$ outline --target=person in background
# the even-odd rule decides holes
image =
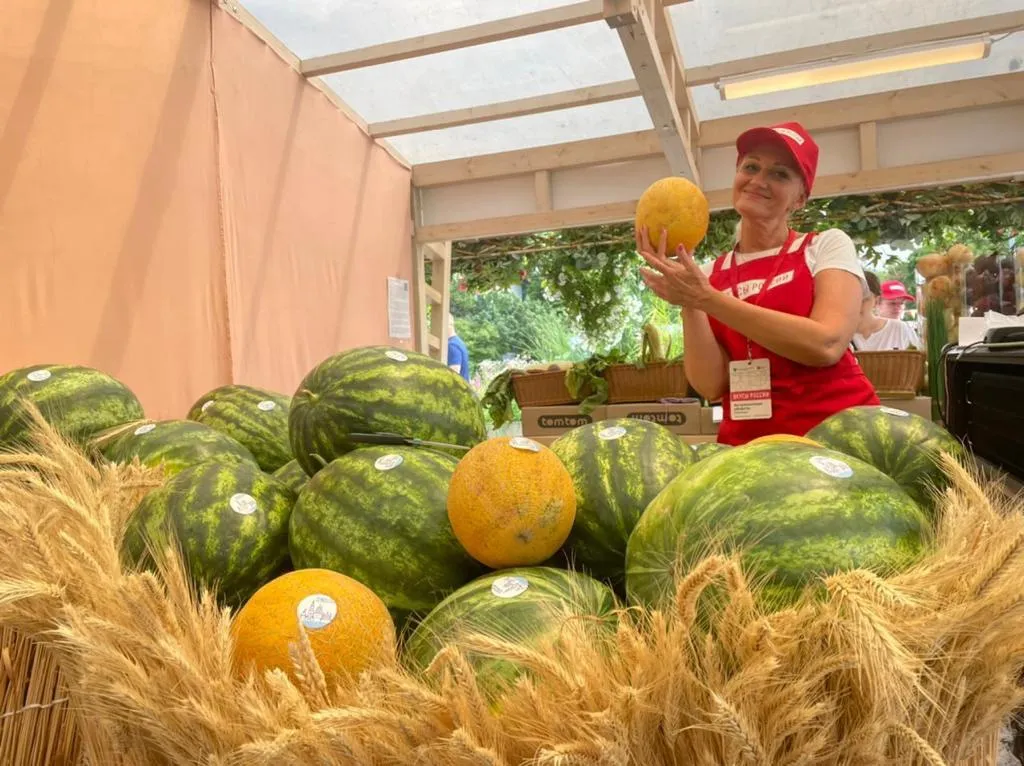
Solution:
[[[455,326],[454,318],[449,314],[447,363],[450,368],[456,372],[468,382],[470,380],[469,359],[469,353],[468,348],[464,342],[457,334]]]
[[[907,292],[902,282],[898,280],[888,280],[881,283],[878,304],[878,315],[883,318],[898,320],[902,320],[906,302],[914,303],[915,299]]]
[[[717,441],[738,446],[764,435],[783,433],[802,435],[828,417],[851,406],[879,404],[878,396],[850,350],[866,287],[854,244],[846,233],[834,228],[817,234],[796,232],[790,225],[790,216],[804,205],[812,191],[818,163],[819,147],[802,125],[794,122],[750,129],[739,136],[731,199],[742,222],[734,248],[722,254],[704,271],[681,245],[677,253],[666,253],[665,236],[659,232],[637,231],[637,249],[649,266],[641,272],[645,283],[660,298],[682,308],[686,374],[692,385],[706,400],[726,402]]]
[[[918,349],[922,348],[920,339],[912,327],[898,318],[882,316],[880,309],[884,285],[880,284],[878,277],[873,272],[865,272],[865,276],[870,292],[862,304],[860,321],[852,340],[853,348],[857,351],[872,351],[905,350],[911,347]],[[903,301],[898,301],[897,306],[902,310]],[[901,290],[902,285],[896,281]]]

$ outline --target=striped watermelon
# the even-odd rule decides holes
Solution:
[[[272,473],[274,477],[283,482],[294,492],[298,494],[308,481],[309,477],[301,467],[296,460],[293,459]]]
[[[596,577],[621,585],[624,579],[626,545],[630,534],[646,507],[667,484],[697,460],[693,449],[666,427],[640,419],[625,418],[602,421],[573,429],[557,439],[551,446],[572,477],[577,499],[577,511],[572,531],[564,549],[572,563]]]
[[[381,346],[372,346],[347,351],[328,358],[315,367],[300,384],[293,397],[289,425],[292,452],[307,473],[312,475],[327,463],[360,446],[348,438],[351,433],[392,433],[450,444],[473,446],[487,438],[482,406],[466,381],[442,363],[420,354]]]
[[[0,447],[9,448],[28,445],[30,423],[22,409],[22,402],[28,400],[37,406],[46,421],[80,447],[87,447],[91,438],[102,431],[143,418],[143,407],[132,391],[116,379],[94,368],[72,365],[35,365],[17,369],[0,376]]]
[[[284,484],[261,471],[250,461],[225,462],[210,460],[184,469],[145,497],[132,515],[126,529],[123,548],[126,559],[134,565],[148,565],[147,541],[164,546],[175,539],[179,542],[192,579],[196,584],[215,585],[225,604],[240,605],[265,583],[289,569],[288,521],[296,497]]]
[[[554,640],[567,623],[613,632],[616,624],[615,610],[617,606],[613,593],[607,586],[582,573],[543,567],[502,569],[479,577],[448,596],[427,615],[405,641],[402,658],[410,669],[421,672],[428,667],[439,650],[450,644],[459,645],[461,637],[481,634],[537,649]],[[523,670],[511,661],[469,654],[482,690],[493,696]]]
[[[731,448],[731,445],[715,442],[704,442],[695,446],[694,450],[698,460],[702,460],[713,455]]]
[[[870,464],[892,478],[913,498],[926,509],[934,506],[932,490],[941,490],[949,484],[940,461],[942,451],[961,458],[965,453],[963,446],[945,428],[922,417],[886,406],[864,406],[846,409],[830,417],[809,432],[807,436],[827,447],[857,458]]]
[[[188,467],[212,458],[224,461],[243,461],[255,464],[255,459],[247,449],[230,437],[206,425],[192,421],[182,420],[153,421],[149,420],[124,429],[119,429],[98,439],[103,455],[111,462],[127,463],[137,456],[141,464],[153,467],[162,465],[166,475],[170,476]]]
[[[922,510],[894,481],[866,463],[834,451],[796,443],[766,443],[735,448],[702,460],[675,480],[648,507],[629,540],[627,551],[627,594],[632,603],[660,606],[674,594],[676,572],[685,573],[706,551],[713,538],[730,551],[742,547],[745,565],[752,576],[765,577],[764,604],[772,608],[794,603],[804,585],[823,575],[859,567],[882,572],[902,569],[923,551],[929,527]]]
[[[249,450],[263,470],[272,473],[293,459],[288,436],[288,420],[291,397],[264,389],[240,384],[230,384],[219,387],[200,397],[190,410],[186,419],[205,424],[233,438]]]
[[[441,599],[486,570],[468,555],[454,537],[447,515],[446,504],[449,482],[458,460],[440,452],[409,447],[373,447],[357,449],[335,460],[312,477],[299,494],[290,523],[290,548],[295,568],[322,568],[337,571],[363,583],[377,594],[400,620],[412,612],[425,612],[435,606]]]

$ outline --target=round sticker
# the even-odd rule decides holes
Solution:
[[[900,417],[909,417],[909,413],[905,411],[885,406],[880,407],[880,411],[889,415]]]
[[[230,498],[229,505],[233,511],[241,515],[247,516],[253,514],[257,509],[257,501],[250,495],[243,493],[236,493]]]
[[[404,362],[408,360],[407,356],[399,351],[389,350],[384,354],[389,358],[395,361]]]
[[[510,440],[509,445],[516,449],[525,451],[538,452],[540,451],[540,445],[530,439],[523,437],[515,437]]]
[[[824,456],[819,455],[810,458],[810,463],[821,472],[834,478],[848,478],[853,476],[853,470],[849,465],[840,460]]]
[[[522,594],[529,588],[529,584],[525,577],[517,576],[506,576],[498,579],[491,585],[491,591],[494,596],[501,598],[514,598]]]
[[[214,399],[213,401],[212,399],[207,401],[202,405],[201,410],[203,412],[204,412],[214,404]]]
[[[386,471],[394,469],[403,463],[403,456],[396,454],[389,454],[379,457],[374,464],[376,469],[382,471]]]
[[[627,433],[625,428],[618,426],[603,428],[598,434],[598,437],[603,440],[615,440],[621,438]]]
[[[138,436],[143,435],[152,431],[156,428],[156,423],[150,423],[139,426],[134,430],[134,435]]]
[[[298,605],[297,614],[299,621],[303,627],[309,630],[319,630],[331,624],[337,616],[338,608],[336,602],[329,596],[322,594],[314,594],[304,598]]]
[[[270,400],[265,400],[258,403],[257,408],[262,411],[267,412],[274,410],[277,406],[275,402]]]
[[[52,375],[51,371],[44,369],[29,372],[27,376],[28,380],[35,382],[41,382],[49,379]]]

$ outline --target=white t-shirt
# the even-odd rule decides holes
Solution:
[[[873,351],[906,350],[910,345],[922,351],[921,341],[914,329],[905,322],[897,319],[886,319],[883,327],[866,338],[858,333],[853,336],[853,345],[856,350]]]
[[[829,269],[837,269],[854,274],[861,281],[863,296],[867,297],[869,291],[862,267],[857,256],[855,245],[849,236],[841,230],[833,228],[815,235],[805,251],[805,259],[812,276]],[[777,255],[780,251],[780,247],[752,253],[735,253],[736,261],[741,265],[758,259]],[[797,250],[808,235],[802,234],[796,238],[790,249]],[[724,257],[722,268],[727,270],[732,264],[732,252]],[[703,270],[710,275],[714,265],[713,261],[702,266]]]

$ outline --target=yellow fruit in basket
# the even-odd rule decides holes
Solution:
[[[920,257],[915,267],[919,274],[926,279],[947,275],[950,271],[950,260],[943,254],[934,253]]]
[[[294,677],[293,663],[289,655],[289,646],[299,641],[299,624],[303,625],[314,653],[325,675],[336,680],[352,677],[394,655],[395,647],[395,627],[385,604],[368,588],[350,577],[325,569],[301,569],[281,575],[260,588],[234,617],[231,630],[234,641],[233,667],[242,675],[252,669],[261,672],[278,667]]]
[[[576,514],[576,494],[571,476],[554,452],[531,439],[520,437],[494,437],[473,447],[460,461],[451,478],[447,501],[448,516],[455,536],[472,558],[494,569],[540,564],[556,553],[569,536]]]
[[[667,229],[667,255],[673,255],[680,243],[690,252],[702,241],[707,232],[709,224],[709,205],[706,197],[699,187],[687,179],[680,177],[666,177],[655,182],[644,191],[637,204],[635,220],[636,230],[640,231],[644,226],[648,227],[652,247],[657,248],[662,229]]]
[[[748,442],[748,446],[761,443],[770,443],[787,442],[798,443],[818,447],[823,447],[820,443],[805,437],[791,434],[780,433],[762,436]]]

